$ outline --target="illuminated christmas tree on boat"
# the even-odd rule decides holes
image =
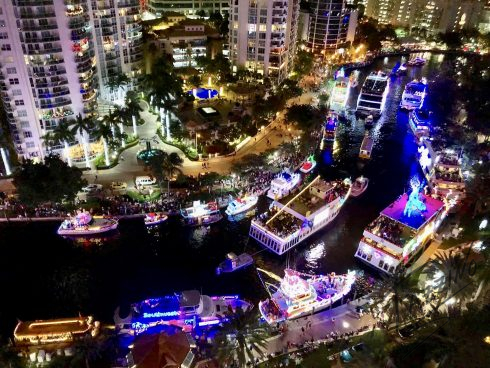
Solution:
[[[388,273],[393,273],[400,265],[409,266],[423,254],[447,213],[445,203],[421,192],[423,188],[418,178],[412,178],[410,183],[411,189],[410,193],[405,193],[381,212],[379,217],[366,227],[355,255],[358,258],[379,270]]]

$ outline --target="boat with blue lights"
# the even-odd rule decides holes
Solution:
[[[250,210],[257,204],[258,198],[257,196],[250,196],[244,195],[246,196],[238,197],[234,200],[230,201],[225,211],[228,216],[235,216],[241,214]]]
[[[379,116],[383,112],[389,89],[389,78],[387,74],[381,71],[376,72],[372,72],[366,79],[361,89],[357,103],[357,113],[368,115],[370,114]]]
[[[222,215],[216,202],[203,203],[200,201],[194,201],[192,206],[181,210],[181,214],[184,220],[185,225],[192,226],[210,225],[221,220],[223,216]]]
[[[247,253],[243,253],[237,256],[235,253],[232,252],[227,254],[226,259],[217,267],[216,272],[219,276],[222,272],[227,273],[233,272],[253,264],[254,261],[252,256]]]
[[[407,110],[409,111],[422,108],[425,99],[427,95],[427,81],[424,77],[420,81],[414,80],[406,85],[400,102],[400,108],[403,110]]]
[[[302,273],[288,268],[284,270],[285,276],[282,278],[272,273],[262,269],[258,269],[258,271],[264,273],[280,284],[278,286],[271,283],[264,283],[271,297],[259,303],[259,310],[264,320],[269,324],[274,324],[280,322],[297,318],[318,312],[327,308],[344,297],[350,292],[355,280],[355,272],[351,271],[343,275],[336,275],[334,272],[329,275],[311,275]]]
[[[135,336],[143,333],[152,328],[165,328],[165,326],[172,326],[182,328],[184,331],[189,332],[197,328],[204,328],[214,326],[219,324],[226,320],[227,314],[234,311],[238,308],[247,309],[252,305],[245,301],[240,299],[238,295],[222,296],[209,296],[201,294],[198,290],[190,290],[161,297],[147,299],[131,305],[128,316],[124,317],[120,317],[120,308],[116,309],[114,316],[116,328],[119,333]]]
[[[398,77],[398,76],[402,76],[407,74],[407,67],[406,63],[397,62],[391,72],[391,76]]]
[[[382,272],[392,274],[400,267],[408,267],[420,257],[423,253],[447,214],[447,207],[444,202],[422,193],[422,184],[415,178],[411,179],[411,192],[403,194],[394,202],[384,209],[376,219],[364,229],[355,257]]]
[[[410,128],[419,142],[423,140],[430,137],[431,131],[431,112],[424,109],[415,109],[409,113],[409,117],[408,119]]]
[[[63,221],[58,229],[57,234],[65,236],[87,236],[96,235],[109,232],[117,229],[118,224],[118,220],[114,218],[102,216],[93,216],[87,211],[81,210],[74,216]]]
[[[341,180],[325,181],[318,176],[301,188],[298,193],[291,194],[283,199],[273,201],[269,209],[252,220],[249,232],[249,236],[274,253],[282,255],[316,232],[322,229],[335,219],[350,193],[351,183],[349,179]]]
[[[336,133],[339,121],[338,116],[338,114],[332,111],[330,111],[327,116],[323,128],[323,140],[326,141],[334,141],[336,136]]]
[[[146,214],[144,219],[145,225],[146,226],[153,226],[158,225],[164,222],[168,219],[168,216],[162,213],[151,212]]]
[[[282,172],[275,178],[271,181],[271,185],[267,193],[267,197],[271,199],[276,200],[280,199],[288,195],[299,185],[301,181],[301,177],[299,173],[293,173],[287,169]]]
[[[310,155],[301,165],[299,169],[300,172],[307,174],[311,172],[316,166],[317,165],[314,155]]]

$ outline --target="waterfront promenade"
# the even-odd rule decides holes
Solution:
[[[377,322],[371,314],[365,313],[360,319],[355,307],[367,302],[362,298],[357,300],[332,309],[328,309],[309,316],[300,318],[287,322],[285,331],[281,334],[268,339],[268,346],[265,352],[266,360],[269,355],[275,356],[281,354],[297,350],[297,346],[301,346],[308,342],[317,341],[315,342],[329,340],[332,332],[336,333],[338,336],[347,333],[356,332],[362,328],[367,327],[363,332],[371,331]]]

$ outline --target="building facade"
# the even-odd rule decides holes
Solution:
[[[352,41],[354,36],[357,22],[357,12],[353,12],[348,8],[345,0],[312,0],[310,3],[310,12],[308,28],[307,48],[311,51],[323,51],[321,50],[336,48],[347,41]]]
[[[95,41],[98,78],[100,82],[100,98],[110,102],[121,102],[124,97],[124,90],[127,88],[131,89],[136,86],[138,78],[142,75],[143,47],[141,18],[139,9],[140,5],[139,0],[99,0],[89,2],[91,17],[93,24],[93,36]],[[115,90],[108,87],[109,77],[124,73],[131,82],[126,86]]]
[[[147,11],[160,18],[163,13],[173,11],[183,13],[186,15],[196,15],[198,12],[203,11],[208,15],[215,12],[219,12],[223,15],[229,11],[229,1],[225,0],[147,0]]]
[[[104,90],[107,77],[112,70],[124,73],[130,77],[137,76],[136,64],[142,56],[134,44],[141,41],[141,32],[134,28],[139,25],[138,0],[100,0],[96,1],[80,0],[13,0],[0,3],[0,86],[15,149],[19,157],[41,160],[48,152],[55,151],[75,161],[84,161],[86,150],[92,159],[101,149],[99,142],[89,135],[67,142],[68,148],[60,145],[48,146],[43,137],[64,122],[69,123],[79,115],[83,117],[97,117],[98,96],[104,97]],[[83,140],[88,141],[83,148]]]
[[[230,33],[229,37],[230,49],[230,60],[233,66],[233,71],[236,72],[240,67],[257,72],[265,77],[270,78],[271,82],[277,84],[286,78],[292,69],[292,64],[295,54],[299,12],[299,0],[232,0],[230,11]]]
[[[96,96],[98,85],[96,71],[95,50],[85,1],[43,0],[16,0],[2,2],[0,15],[1,43],[1,82],[2,96],[16,152],[21,157],[33,159],[42,159],[48,150],[42,138],[48,132],[54,129],[62,121],[71,119],[80,114],[84,116],[96,114]],[[68,142],[74,147],[77,142]]]

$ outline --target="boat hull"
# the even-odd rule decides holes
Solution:
[[[59,235],[66,236],[81,236],[79,237],[101,234],[113,231],[117,229],[118,224],[116,221],[116,223],[106,227],[100,228],[87,229],[87,230],[83,229],[75,230],[67,229],[63,229],[59,228],[57,232]]]
[[[145,226],[152,226],[161,224],[165,222],[168,218],[166,215],[165,217],[157,220],[151,221],[145,221]]]

